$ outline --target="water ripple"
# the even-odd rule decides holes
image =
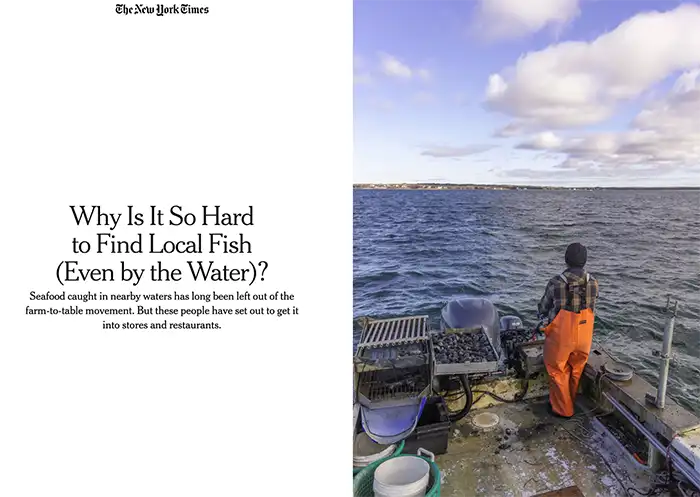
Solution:
[[[598,191],[592,192],[498,191],[354,191],[354,315],[381,317],[426,313],[437,326],[441,306],[450,299],[466,295],[489,297],[503,314],[518,314],[528,326],[536,323],[535,309],[548,278],[562,270],[564,248],[572,241],[580,241],[589,247],[589,269],[599,279],[601,294],[596,323],[596,341],[617,357],[632,364],[642,377],[655,384],[659,360],[652,353],[659,349],[665,317],[661,312],[668,293],[679,300],[680,307],[674,337],[674,362],[668,391],[683,405],[700,415],[700,217],[700,194],[690,191]]]

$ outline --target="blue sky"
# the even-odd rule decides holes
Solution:
[[[354,178],[355,182],[450,182],[570,185],[575,186],[700,186],[700,5],[695,1],[513,0],[431,1],[363,0],[354,2],[354,67],[355,155]]]

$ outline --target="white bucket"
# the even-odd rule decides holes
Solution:
[[[430,472],[430,464],[420,457],[414,456],[400,456],[384,462],[375,470],[373,488],[375,497],[424,497],[429,482]],[[420,448],[418,453],[427,452]],[[428,453],[433,461],[434,456]]]
[[[392,455],[396,449],[396,445],[392,444],[383,448],[381,451],[368,454],[353,454],[353,466],[356,468],[365,467],[378,460]],[[360,452],[366,452],[372,449],[380,449],[384,446],[375,443],[363,432],[356,437],[354,449]]]

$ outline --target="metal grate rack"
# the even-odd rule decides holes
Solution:
[[[428,340],[428,316],[411,316],[389,319],[371,320],[367,322],[363,330],[361,339],[358,345],[358,350],[369,347],[375,348],[380,347],[386,347],[413,343]]]
[[[412,316],[391,319],[371,320],[365,324],[355,356],[355,363],[360,371],[369,371],[375,369],[398,369],[414,367],[429,363],[430,354],[428,328],[428,316]]]
[[[374,407],[378,406],[383,407],[391,405],[403,405],[415,403],[423,396],[428,395],[430,388],[430,373],[428,365],[411,368],[377,370],[360,373],[358,395],[361,404]]]

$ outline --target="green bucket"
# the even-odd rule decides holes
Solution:
[[[370,464],[380,463],[391,458],[396,456],[401,455],[405,445],[405,440],[401,440],[395,450],[391,455],[374,462]],[[353,467],[353,475],[356,475],[367,467]]]
[[[353,488],[353,497],[374,497],[373,485],[374,483],[374,473],[378,466],[385,461],[394,457],[417,457],[409,454],[402,454],[374,462],[364,468],[354,477]],[[418,449],[418,456],[427,461],[430,465],[430,473],[428,485],[426,490],[425,497],[440,497],[440,484],[441,476],[440,471],[437,465],[434,461],[434,455],[423,449]],[[421,456],[421,453],[429,454],[430,457]]]

